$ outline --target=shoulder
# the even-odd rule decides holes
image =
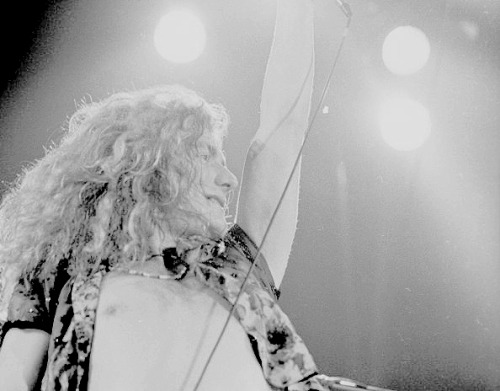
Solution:
[[[239,225],[235,224],[231,226],[231,227],[225,237],[226,253],[228,258],[235,261],[245,262],[249,265],[255,264],[253,267],[253,273],[257,278],[260,284],[273,296],[278,299],[280,294],[279,289],[276,288],[276,284],[270,271],[268,263],[258,247],[243,229]]]

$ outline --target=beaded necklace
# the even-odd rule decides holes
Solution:
[[[185,276],[189,270],[189,265],[184,261],[182,256],[178,254],[177,249],[173,247],[174,248],[167,248],[163,250],[162,254],[154,254],[148,259],[152,259],[156,257],[162,257],[164,265],[168,272],[173,274],[155,274],[119,266],[112,270],[128,273],[127,274],[162,280],[180,280],[185,277]]]

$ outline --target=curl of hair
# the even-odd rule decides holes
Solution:
[[[214,144],[220,148],[227,131],[228,117],[222,105],[208,103],[195,92],[180,86],[162,86],[143,90],[115,94],[99,102],[83,104],[70,119],[62,141],[46,152],[45,156],[23,172],[5,196],[0,207],[0,268],[12,266],[21,272],[49,275],[63,259],[70,259],[70,276],[80,272],[91,273],[105,262],[110,266],[118,263],[144,261],[151,255],[150,240],[154,232],[167,232],[174,237],[181,237],[189,220],[204,219],[189,208],[189,192],[196,175],[195,165],[197,142],[203,134],[213,135]]]

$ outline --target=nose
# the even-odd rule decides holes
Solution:
[[[221,166],[220,170],[216,178],[216,184],[221,187],[222,187],[228,192],[234,190],[238,185],[238,181],[235,175],[225,166]]]

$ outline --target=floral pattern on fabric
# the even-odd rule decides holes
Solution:
[[[88,368],[101,282],[106,270],[102,269],[88,278],[84,278],[80,275],[69,281],[63,289],[60,296],[65,298],[65,302],[60,302],[52,333],[59,336],[51,341],[50,351],[46,374],[42,386],[42,390],[76,390],[85,389],[88,375]]]
[[[241,252],[225,251],[215,257],[210,250],[203,246],[195,258],[199,261],[192,266],[193,273],[232,305],[236,302],[235,315],[246,332],[256,341],[259,357],[264,375],[267,381],[273,386],[281,389],[291,384],[296,383],[316,373],[316,365],[302,340],[295,331],[290,321],[277,304],[275,300],[268,291],[264,290],[255,273],[251,273],[240,295],[240,290],[251,265],[247,256],[250,251],[248,247],[241,244],[235,248],[235,235],[242,241],[243,231],[234,229],[226,239],[225,247],[232,249],[241,249]],[[240,259],[245,256],[245,260]]]
[[[22,277],[15,288],[10,300],[7,319],[6,328],[16,327],[21,328],[28,327],[34,323],[36,324],[36,328],[50,333],[51,325],[49,320],[48,311],[45,305],[43,286],[37,280],[33,280],[28,284]]]
[[[236,302],[234,314],[248,335],[261,366],[266,379],[273,389],[289,391],[325,391],[339,389],[339,379],[318,374],[313,358],[296,332],[288,317],[282,311],[276,302],[278,292],[275,288],[265,259],[259,255],[256,247],[241,229],[235,224],[222,242],[207,242],[182,254],[184,263],[188,270],[187,274],[193,274],[232,305]],[[48,391],[61,391],[86,390],[88,378],[90,354],[101,282],[108,270],[104,268],[89,277],[78,276],[70,278],[60,290],[52,329],[48,362],[41,390]],[[23,322],[32,322],[32,328],[46,323],[46,312],[41,292],[22,291],[11,303],[11,324],[19,320],[14,318],[20,316]],[[241,287],[255,258],[256,262],[241,293]],[[40,310],[30,312],[30,308]]]

